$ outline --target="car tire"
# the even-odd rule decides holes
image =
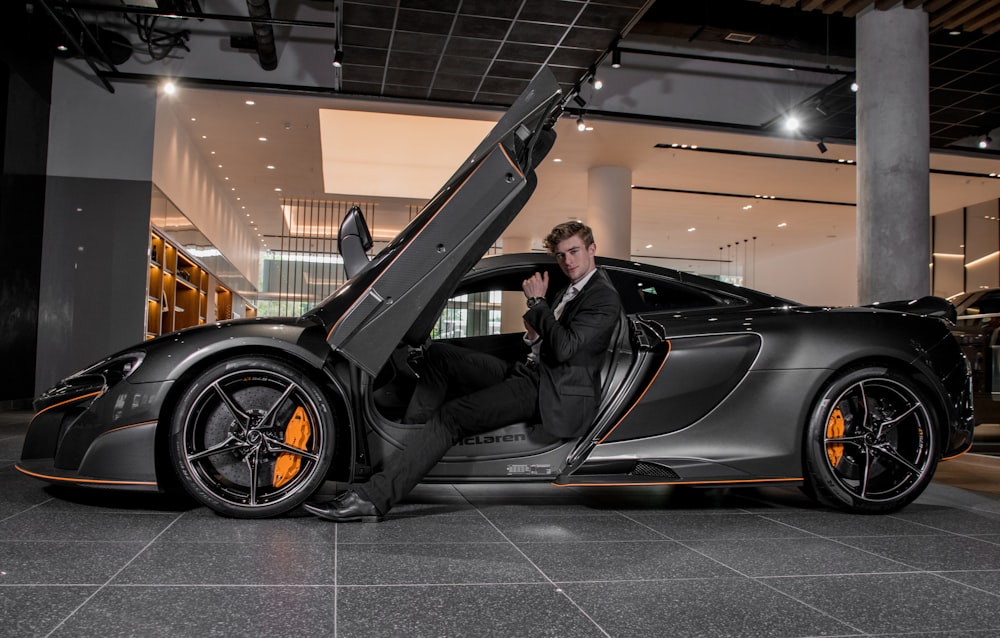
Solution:
[[[183,392],[171,419],[169,438],[172,465],[183,486],[197,501],[223,515],[240,518],[264,518],[280,515],[298,506],[323,483],[333,458],[336,434],[330,405],[319,385],[303,370],[277,359],[246,356],[222,361],[199,374]]]
[[[864,367],[842,373],[826,386],[815,405],[807,429],[804,445],[806,493],[825,505],[857,513],[887,513],[904,507],[920,495],[932,478],[936,468],[938,429],[934,407],[926,400],[924,390],[910,377],[885,367]]]

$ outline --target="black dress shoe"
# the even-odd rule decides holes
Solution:
[[[379,513],[374,504],[364,499],[355,491],[349,490],[327,503],[305,503],[301,506],[307,511],[323,519],[338,522],[381,522],[385,517]]]

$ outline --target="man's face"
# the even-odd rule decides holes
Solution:
[[[557,244],[555,254],[557,262],[564,273],[569,279],[571,283],[575,283],[590,272],[595,267],[596,243],[586,247],[583,241],[577,234]]]

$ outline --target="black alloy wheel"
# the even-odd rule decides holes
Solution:
[[[841,375],[827,386],[815,407],[808,427],[805,454],[807,492],[825,504],[856,513],[884,513],[899,509],[916,499],[932,478],[937,464],[937,426],[933,409],[925,399],[923,391],[910,377],[883,367],[870,367],[850,371]]]
[[[239,357],[219,363],[200,374],[182,395],[171,423],[170,449],[173,466],[186,490],[199,502],[224,515],[241,518],[261,518],[279,515],[299,505],[323,483],[333,456],[335,433],[331,409],[322,391],[303,371],[278,360],[258,357]]]

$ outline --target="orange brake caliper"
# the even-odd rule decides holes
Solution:
[[[828,419],[826,434],[826,438],[842,438],[845,432],[844,417],[840,408],[835,408]],[[827,442],[827,455],[832,466],[837,466],[843,457],[844,447],[844,443],[833,443]]]
[[[297,408],[286,426],[284,443],[297,449],[306,450],[305,446],[311,434],[311,429],[309,419],[304,408],[300,406]],[[283,486],[297,475],[301,466],[301,456],[290,452],[282,452],[275,461],[272,485],[277,488]]]

